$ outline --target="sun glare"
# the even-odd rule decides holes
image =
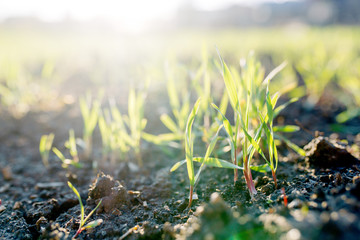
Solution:
[[[215,10],[229,5],[238,3],[245,4],[256,4],[267,0],[188,0],[154,0],[150,1],[144,0],[120,1],[114,0],[78,0],[74,1],[70,0],[55,0],[51,1],[45,0],[35,0],[31,1],[23,0],[14,0],[10,1],[0,1],[0,20],[12,17],[17,17],[28,16],[37,17],[45,21],[60,21],[66,18],[82,21],[87,21],[102,20],[107,22],[124,30],[132,32],[138,32],[144,30],[151,24],[157,21],[167,21],[174,17],[178,8],[182,6],[191,5],[199,9],[206,10]]]
[[[150,22],[166,20],[171,18],[176,13],[177,7],[181,4],[182,0],[174,0],[170,1],[164,0],[156,0],[148,1],[144,0],[122,1],[111,0],[95,1],[78,0],[76,1],[67,0],[59,1],[35,0],[30,2],[19,0],[12,0],[14,1],[0,2],[0,19],[4,19],[9,17],[30,16],[34,16],[46,21],[60,21],[65,18],[70,18],[81,21],[94,20],[104,20],[114,25],[118,25],[126,30],[133,31],[139,31],[146,27]]]

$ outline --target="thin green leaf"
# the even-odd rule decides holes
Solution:
[[[92,221],[85,225],[82,229],[83,230],[87,229],[94,228],[102,224],[103,222],[103,220],[102,219],[98,219],[93,221]]]
[[[170,105],[172,109],[175,116],[176,117],[178,117],[180,109],[180,103],[177,90],[174,83],[173,74],[169,66],[167,65],[166,71],[167,73],[167,88],[168,94],[170,101]]]
[[[186,126],[185,135],[185,149],[187,164],[188,175],[191,187],[192,186],[194,186],[195,182],[194,170],[193,161],[193,141],[191,132],[192,126],[200,104],[200,99],[198,99],[194,105],[194,106],[188,118]]]
[[[81,197],[79,193],[75,187],[71,184],[72,183],[68,181],[68,185],[72,190],[78,198],[80,205],[81,211],[81,215],[80,226],[82,227],[84,223],[84,207],[82,203]]]
[[[273,96],[271,100],[272,108],[274,109],[278,100],[280,96],[279,92],[276,92]]]
[[[154,135],[146,133],[142,133],[142,138],[149,142],[151,142],[158,145],[166,143],[172,141],[179,141],[179,140],[183,139],[183,135],[171,133],[162,134],[158,135]]]
[[[299,126],[293,125],[286,125],[282,126],[274,126],[273,129],[274,132],[287,132],[287,133],[291,132],[295,132],[299,130],[300,130]]]
[[[193,161],[202,163],[203,161],[204,163],[204,164],[209,166],[221,168],[238,169],[243,170],[243,168],[233,164],[225,160],[224,160],[217,158],[210,157],[205,161],[204,162],[205,158],[203,157],[195,157],[194,156]]]
[[[232,127],[229,121],[217,106],[213,103],[211,104],[214,109],[220,114],[222,123],[223,124],[226,131],[226,132],[231,140],[232,142],[233,140],[233,132]]]
[[[214,149],[216,145],[218,139],[218,135],[220,131],[223,126],[224,125],[220,125],[216,133],[212,139],[208,147],[204,158],[204,162],[203,161],[195,177],[195,182],[198,182],[199,177],[204,165],[204,164],[210,156]]]
[[[48,135],[42,135],[40,140],[39,147],[39,151],[41,154],[45,153],[46,149],[46,144],[48,137]]]
[[[275,172],[276,172],[278,164],[278,154],[276,144],[274,140],[273,143],[274,152],[275,166],[275,170],[274,168]]]
[[[277,67],[270,72],[265,79],[264,78],[263,84],[268,84],[271,79],[275,77],[273,76],[277,76],[275,75],[280,72],[287,64],[287,62],[284,62],[282,63]]]
[[[214,149],[218,140],[218,136],[221,129],[222,129],[223,125],[220,125],[216,133],[212,139],[208,147],[205,155],[205,159],[209,157],[210,157],[210,156]]]
[[[293,143],[288,139],[280,135],[274,134],[275,137],[283,141],[292,149],[300,155],[305,157],[306,156],[306,152],[301,148],[297,146],[297,145]]]
[[[271,172],[271,170],[269,166],[267,165],[269,164],[264,164],[262,165],[254,166],[250,166],[251,170],[252,170],[263,173]]]
[[[177,133],[178,132],[178,128],[175,122],[166,114],[162,114],[160,118],[160,119],[165,126],[171,131],[174,133]]]
[[[101,204],[102,202],[102,200],[100,200],[96,207],[89,213],[85,219],[84,218],[83,224],[86,223],[86,222],[92,215]]]
[[[249,141],[254,147],[259,154],[266,160],[267,160],[267,159],[264,154],[259,145],[250,135],[244,127],[242,125],[243,132],[244,130],[245,135]]]
[[[228,105],[229,99],[228,100],[228,96],[224,91],[224,93],[221,100],[219,108],[222,115],[226,115],[226,113]],[[218,118],[220,118],[220,113],[218,113]]]
[[[264,124],[263,122],[256,132],[254,139],[257,143],[259,145],[261,139],[261,135]],[[249,154],[249,159],[253,159],[252,158],[255,153],[256,148],[252,145],[250,145],[247,151]],[[266,162],[269,160],[265,159]]]
[[[358,109],[351,108],[347,110],[342,112],[336,116],[336,121],[339,123],[344,123],[355,117],[360,116],[360,108]]]
[[[64,156],[56,147],[53,147],[52,150],[59,159],[63,162],[65,161],[65,157]]]
[[[233,79],[230,71],[226,64],[222,58],[218,50],[218,55],[220,59],[222,65],[223,77],[225,84],[230,100],[230,102],[234,109],[236,109],[239,104],[238,100],[239,101],[237,96],[238,92],[236,85],[236,83]]]
[[[176,171],[179,167],[186,163],[186,159],[184,160],[182,160],[174,164],[170,170],[170,172]]]

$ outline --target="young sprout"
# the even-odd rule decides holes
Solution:
[[[73,237],[74,238],[76,238],[83,230],[87,229],[94,228],[100,225],[103,221],[102,219],[99,219],[92,221],[85,225],[85,224],[87,221],[100,205],[102,201],[103,200],[100,200],[96,207],[85,217],[85,213],[83,203],[82,205],[82,200],[80,195],[76,188],[68,181],[68,185],[73,191],[77,197],[79,201],[80,205],[81,214],[80,218],[80,222],[79,227],[76,233]]]
[[[78,153],[77,151],[75,134],[73,129],[70,129],[69,132],[69,139],[65,142],[65,146],[69,151],[72,158],[72,159],[65,158],[65,157],[61,152],[60,150],[55,147],[52,148],[52,149],[55,154],[62,162],[62,166],[63,168],[67,168],[70,164],[71,165],[77,168],[81,168],[83,166],[82,165],[79,161]]]
[[[199,180],[201,171],[205,165],[222,168],[243,169],[222,159],[214,158],[210,157],[210,156],[214,149],[218,140],[218,136],[220,129],[224,126],[220,125],[215,135],[208,146],[205,157],[194,157],[193,149],[194,143],[194,136],[192,136],[192,126],[193,124],[200,105],[200,99],[198,99],[189,115],[186,126],[185,136],[185,153],[186,159],[178,162],[172,167],[170,171],[172,172],[179,168],[179,167],[185,163],[187,164],[187,170],[190,184],[190,188],[189,201],[188,208],[190,209],[192,203],[194,190],[196,184]],[[201,163],[201,165],[196,175],[194,169],[193,161]]]
[[[49,167],[49,163],[48,161],[49,157],[49,153],[51,149],[53,143],[54,135],[55,134],[51,133],[48,135],[42,135],[41,139],[40,140],[39,147],[39,151],[44,165],[47,169]]]
[[[186,122],[189,114],[190,108],[190,97],[189,92],[182,92],[181,89],[188,89],[186,88],[180,88],[176,86],[175,81],[175,74],[167,64],[166,67],[167,80],[166,84],[169,100],[170,105],[174,119],[165,113],[160,116],[160,119],[163,125],[171,132],[158,135],[154,135],[146,133],[143,134],[143,138],[147,141],[159,145],[167,144],[167,145],[172,147],[179,148],[183,147],[183,141],[181,145],[177,142],[181,140],[182,142],[186,127]]]
[[[80,98],[80,108],[83,119],[84,126],[83,133],[83,139],[85,147],[85,158],[88,159],[91,157],[92,151],[92,135],[97,123],[100,109],[100,101],[98,100],[91,101],[91,97],[89,94],[85,97],[87,98],[81,97]]]
[[[110,163],[115,164],[116,159],[123,159],[127,158],[127,155],[130,149],[129,143],[132,141],[128,133],[124,122],[123,117],[120,112],[116,106],[114,101],[110,101],[110,108],[111,112],[107,109],[104,110],[103,114],[100,114],[99,121],[99,127],[102,139],[103,149],[103,159],[106,160],[110,156]]]
[[[99,127],[102,138],[103,148],[103,157],[105,161],[110,153],[110,161],[114,164],[117,158],[123,159],[127,159],[130,150],[133,150],[134,153],[139,165],[142,166],[141,147],[141,140],[144,133],[143,131],[148,121],[144,117],[144,102],[145,96],[144,92],[138,92],[136,93],[134,89],[130,89],[128,103],[128,115],[122,115],[113,100],[110,101],[110,110],[107,109],[99,114]]]
[[[280,71],[285,67],[286,63],[281,64],[276,68],[264,79],[264,72],[261,68],[261,65],[250,55],[248,61],[244,61],[242,65],[242,74],[238,75],[235,70],[233,75],[219,54],[222,65],[223,76],[226,88],[234,114],[234,126],[231,126],[228,119],[221,112],[214,103],[213,106],[221,115],[219,118],[223,124],[228,136],[231,149],[231,156],[235,165],[238,165],[238,160],[242,158],[243,170],[244,175],[251,197],[257,193],[252,178],[251,169],[258,171],[266,172],[267,166],[271,169],[275,185],[277,188],[276,172],[278,161],[278,155],[274,137],[279,138],[300,154],[303,155],[303,151],[284,137],[276,135],[274,132],[279,131],[289,132],[299,130],[296,126],[291,125],[274,128],[273,124],[274,118],[289,104],[298,99],[292,99],[288,102],[276,108],[274,108],[280,95],[278,92],[270,97],[269,86],[270,80]],[[256,150],[265,161],[266,165],[259,166],[251,166],[250,164]],[[260,147],[261,139],[268,147],[269,160]],[[234,179],[235,183],[238,178],[238,170],[235,168]],[[264,131],[267,138],[261,138]]]
[[[69,132],[69,137],[68,141],[65,142],[65,147],[69,150],[70,154],[72,157],[74,162],[79,162],[78,152],[77,150],[75,134],[73,129],[70,129]]]
[[[60,150],[55,147],[53,147],[52,150],[55,154],[62,162],[62,167],[66,169],[70,165],[71,165],[77,168],[82,168],[82,164],[73,160],[74,159],[65,158],[65,157],[61,152]]]
[[[140,146],[141,146],[141,140],[143,135],[143,131],[145,128],[148,120],[144,118],[144,107],[145,93],[140,91],[136,93],[134,89],[130,89],[128,99],[128,115],[124,117],[124,121],[130,131],[129,134],[130,138],[129,140],[129,144],[134,150],[135,155],[138,162],[139,166],[143,165]]]
[[[260,139],[260,134],[262,130],[262,126],[255,129],[257,133],[257,139],[252,138],[249,133],[250,129],[249,121],[250,101],[254,89],[252,86],[252,79],[247,77],[247,81],[245,99],[239,99],[243,94],[239,91],[243,91],[239,82],[234,80],[228,67],[219,54],[220,59],[222,66],[222,71],[223,77],[232,108],[234,112],[234,120],[235,126],[234,131],[229,121],[222,113],[221,115],[222,119],[221,120],[225,127],[226,132],[229,138],[229,142],[231,147],[231,155],[234,165],[238,165],[238,157],[240,153],[240,147],[242,147],[243,165],[243,171],[250,195],[252,197],[257,193],[253,181],[250,167],[250,163],[254,153],[255,146],[258,146],[258,142]],[[236,182],[238,178],[238,169],[235,169],[234,176],[234,182]],[[246,102],[246,107],[245,111],[242,111],[241,101]],[[221,113],[215,104],[212,106],[220,113]],[[241,132],[245,136],[241,140]],[[258,153],[262,153],[260,148],[255,149],[261,152]],[[253,148],[250,148],[252,144]]]
[[[185,151],[187,167],[189,180],[190,182],[190,186],[189,203],[188,208],[190,208],[192,203],[193,193],[195,182],[194,168],[193,161],[193,142],[192,129],[192,125],[193,123],[198,110],[199,109],[200,99],[195,103],[195,104],[188,118],[186,126],[185,135]]]

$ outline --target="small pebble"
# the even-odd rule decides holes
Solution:
[[[290,209],[295,208],[301,208],[303,204],[303,202],[299,199],[294,199],[288,206]]]
[[[4,178],[4,180],[8,181],[11,180],[12,180],[13,176],[12,177],[12,172],[10,166],[7,166],[2,169],[2,174]]]
[[[6,211],[6,207],[2,205],[0,207],[0,213],[4,211],[5,209]]]
[[[28,197],[31,199],[35,199],[39,197],[35,194],[33,194]]]
[[[340,173],[338,173],[340,172],[336,173],[335,180],[335,185],[338,186],[342,184],[342,177]]]
[[[14,210],[20,209],[22,205],[21,202],[17,201],[17,203],[16,201],[13,207],[13,211]]]
[[[6,191],[10,188],[10,184],[6,184],[0,187],[0,193],[2,193]]]
[[[356,176],[355,177],[354,176],[352,180],[353,184],[355,184],[360,183],[360,176]]]

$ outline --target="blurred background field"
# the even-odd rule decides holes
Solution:
[[[319,101],[325,90],[350,109],[355,117],[360,104],[359,96],[360,88],[360,43],[359,17],[357,13],[360,8],[357,1],[341,1],[241,1],[211,1],[207,3],[200,1],[174,1],[173,5],[159,1],[149,4],[140,1],[127,5],[116,4],[110,1],[101,4],[97,2],[89,2],[87,7],[78,3],[72,6],[66,1],[62,4],[55,2],[53,7],[43,1],[34,1],[32,8],[25,4],[22,8],[16,6],[17,0],[13,5],[2,3],[0,30],[0,95],[2,110],[10,111],[12,115],[18,118],[30,111],[57,106],[62,101],[66,104],[74,102],[88,90],[95,92],[100,88],[104,89],[109,97],[124,99],[129,86],[141,87],[150,82],[150,90],[160,92],[165,89],[167,65],[178,70],[177,83],[181,86],[182,82],[190,81],[201,64],[204,48],[209,56],[211,77],[214,85],[218,82],[221,86],[221,76],[218,66],[216,48],[218,48],[227,62],[238,68],[240,59],[245,57],[253,50],[268,72],[285,60],[289,64],[275,80],[272,86],[274,92],[284,86],[289,86],[292,96],[306,96],[307,102],[314,105]],[[161,6],[165,9],[160,11]]]

